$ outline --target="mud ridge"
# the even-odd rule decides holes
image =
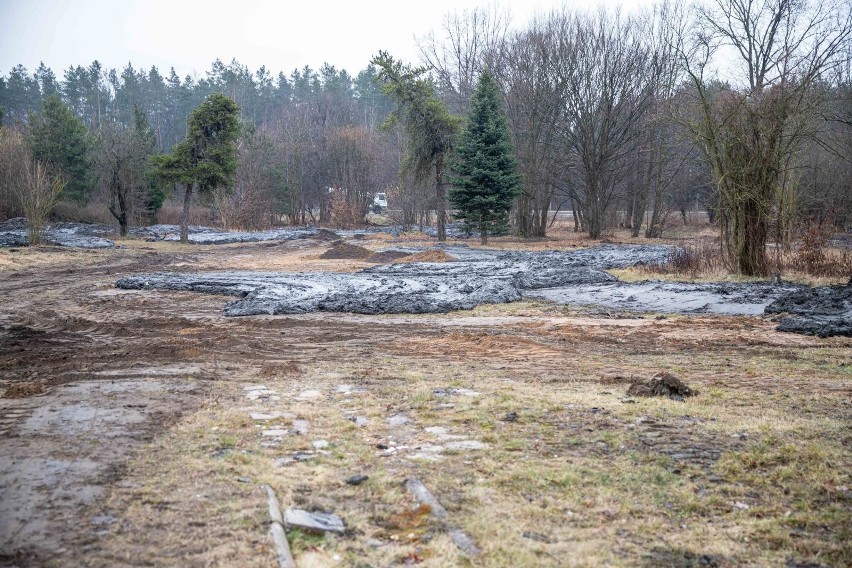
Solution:
[[[852,336],[852,284],[800,289],[783,295],[767,306],[765,310],[767,314],[792,314],[782,318],[777,329],[782,331],[822,337],[837,336]]]
[[[466,309],[482,304],[511,302],[521,299],[523,290],[572,284],[614,282],[616,278],[600,270],[605,267],[624,266],[639,262],[658,262],[665,258],[668,247],[628,246],[602,246],[592,250],[540,253],[475,249],[461,246],[441,247],[445,254],[459,260],[452,262],[417,262],[375,266],[354,274],[295,274],[233,271],[189,274],[157,273],[120,279],[115,286],[125,289],[153,289],[191,291],[242,297],[226,306],[224,313],[229,316],[304,313],[316,311],[348,312],[368,314],[399,313],[432,313]],[[398,249],[411,254],[420,253],[422,249]]]

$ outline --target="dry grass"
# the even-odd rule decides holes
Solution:
[[[848,341],[797,337],[774,348],[763,339],[770,326],[743,327],[731,318],[595,320],[598,331],[583,326],[584,316],[556,312],[538,303],[520,303],[440,317],[420,317],[429,326],[463,325],[423,339],[400,328],[400,341],[359,360],[332,353],[295,368],[285,360],[260,367],[231,367],[208,406],[179,425],[132,464],[127,478],[145,488],[114,491],[110,504],[114,510],[125,510],[123,532],[106,545],[115,551],[154,545],[160,538],[192,564],[249,565],[270,559],[259,483],[272,484],[284,506],[337,512],[348,523],[345,537],[318,537],[296,531],[288,534],[299,566],[393,565],[416,559],[424,566],[468,565],[438,524],[423,515],[401,485],[406,478],[417,475],[449,509],[452,521],[472,536],[483,551],[475,566],[683,566],[702,556],[722,566],[776,566],[790,558],[840,566],[852,562],[850,510],[852,506],[848,399],[852,348]],[[627,385],[618,376],[650,378],[653,369],[668,369],[701,393],[683,403],[662,399],[623,400]],[[433,425],[489,445],[488,451],[446,451],[437,462],[412,459],[418,448],[442,442],[424,429]],[[261,428],[291,427],[292,417],[260,424],[248,418],[252,411],[282,411],[309,422],[308,435],[286,435],[276,449],[261,448]],[[312,449],[312,440],[329,440],[330,446],[311,461],[276,469],[274,458]],[[246,402],[242,388],[247,382],[263,384],[279,393],[281,402]],[[434,390],[450,388],[474,389],[480,396],[439,396]],[[403,412],[413,421],[397,429],[386,419]],[[353,474],[369,475],[369,481],[354,488],[343,481]],[[488,318],[489,331],[476,332],[465,323]],[[321,392],[317,399],[299,400],[299,394],[311,388]],[[187,519],[207,519],[198,531],[185,526]],[[348,418],[365,416],[370,424],[360,429]],[[336,392],[339,384],[353,384],[357,393]],[[739,330],[737,338],[720,322],[729,322]],[[156,556],[158,565],[173,564],[167,556]],[[393,454],[378,448],[395,446],[404,448]]]

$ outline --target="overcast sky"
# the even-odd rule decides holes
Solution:
[[[492,0],[351,0],[347,1],[315,0],[0,0],[0,75],[6,75],[15,64],[23,64],[32,73],[42,60],[62,79],[62,71],[72,65],[87,65],[97,58],[105,68],[122,68],[130,61],[136,68],[156,65],[164,75],[173,65],[181,77],[191,73],[202,77],[216,57],[228,64],[234,57],[253,71],[263,65],[275,73],[309,65],[315,69],[327,62],[356,75],[379,50],[386,50],[399,59],[417,63],[418,53],[414,39],[440,27],[446,13],[495,4]],[[509,8],[514,25],[522,24],[535,14],[563,4],[561,0],[499,0],[496,5]],[[608,5],[648,5],[651,0],[598,0]],[[568,5],[596,4],[594,0],[576,0]]]

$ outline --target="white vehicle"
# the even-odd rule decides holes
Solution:
[[[376,213],[380,212],[388,207],[388,205],[386,193],[381,192],[374,194],[373,205],[372,209]]]

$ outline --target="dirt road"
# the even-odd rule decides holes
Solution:
[[[344,536],[289,533],[299,566],[464,565],[468,563],[445,529],[403,489],[405,479],[420,478],[447,508],[452,524],[464,530],[483,552],[474,562],[483,566],[645,565],[649,566],[842,565],[851,561],[852,342],[847,338],[815,338],[775,332],[773,322],[760,317],[632,315],[610,310],[587,311],[532,300],[447,314],[370,316],[336,313],[225,318],[221,311],[228,298],[187,292],[117,290],[117,278],[155,271],[263,270],[347,271],[365,267],[364,262],[319,260],[327,245],[308,241],[201,247],[127,241],[125,249],[86,251],[53,248],[0,252],[0,565],[113,566],[271,566],[274,560],[262,483],[272,485],[284,506],[335,512],[347,523]],[[647,379],[660,370],[671,371],[700,393],[685,402],[624,397],[631,377]],[[345,483],[354,474],[370,478],[359,486]]]

